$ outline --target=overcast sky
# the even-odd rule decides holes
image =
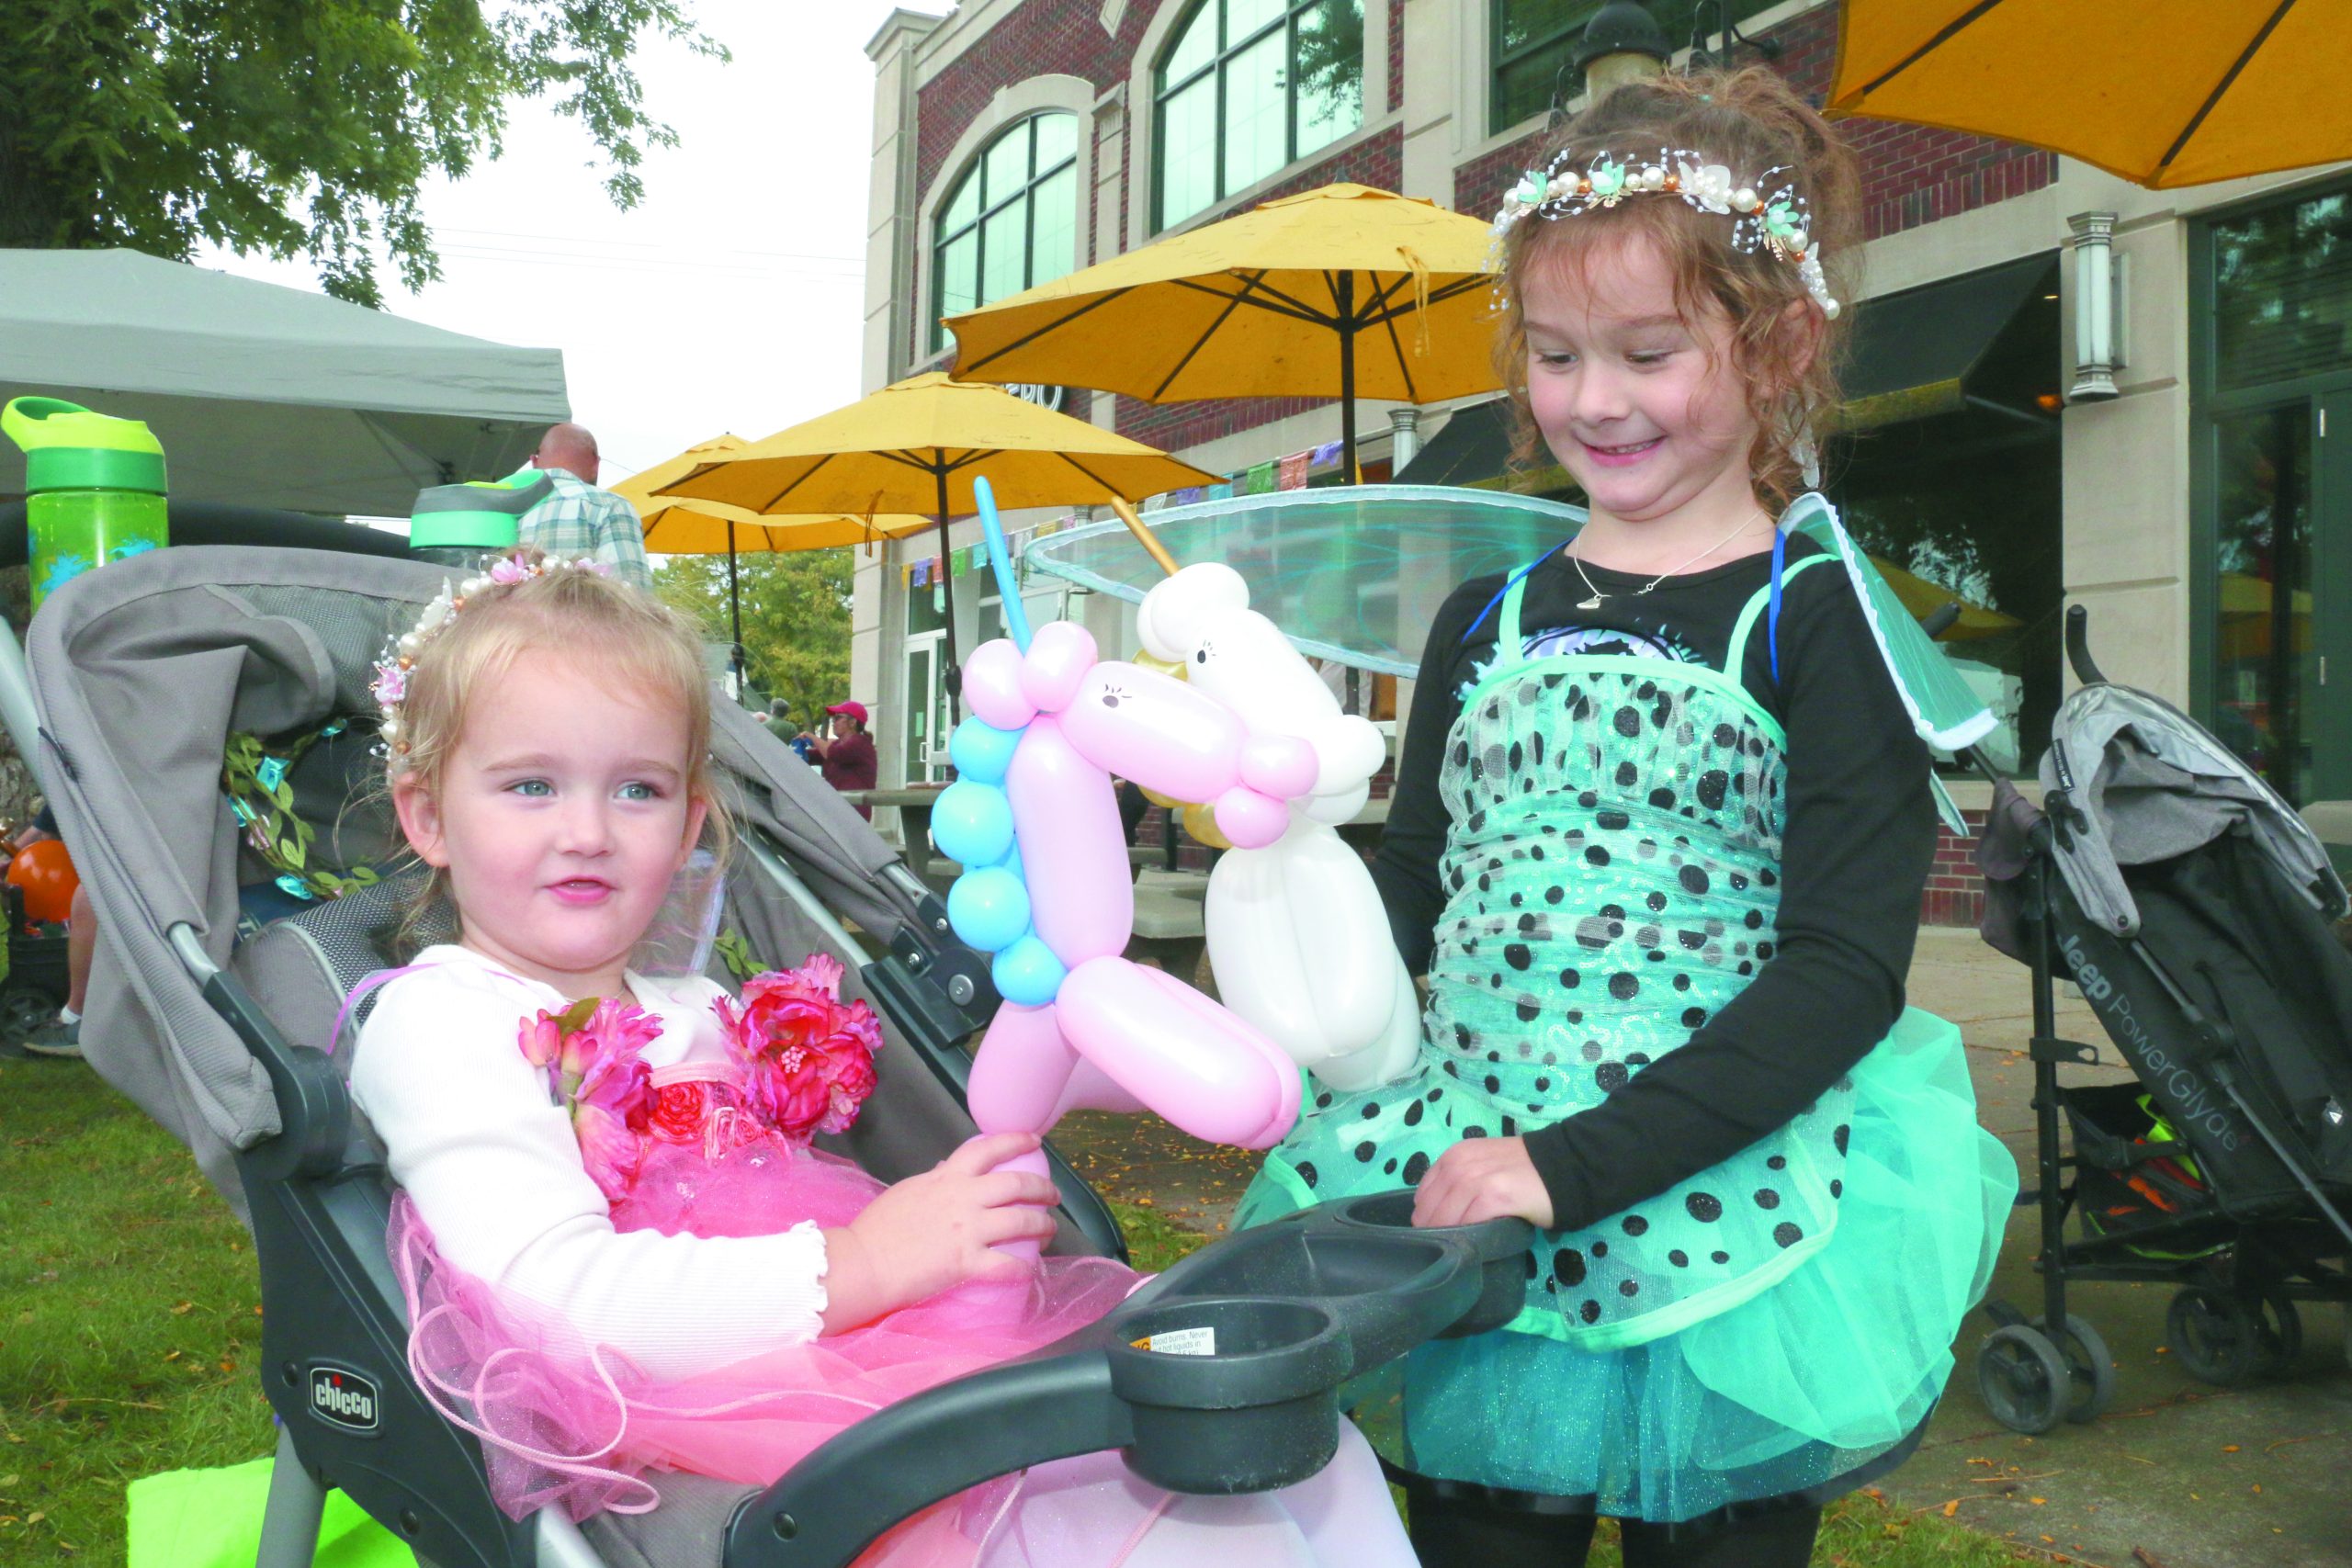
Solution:
[[[386,273],[386,309],[440,327],[511,344],[562,349],[573,415],[600,436],[606,485],[723,430],[752,439],[854,400],[860,391],[863,254],[871,142],[873,68],[862,49],[895,6],[888,0],[690,0],[698,22],[734,53],[723,66],[669,45],[652,45],[637,56],[649,111],[678,130],[680,146],[650,153],[641,168],[647,197],[634,211],[617,213],[604,195],[592,145],[579,127],[538,104],[516,104],[503,156],[462,180],[428,186],[423,209],[438,240],[445,279],[413,296]],[[231,271],[314,288],[311,269],[214,254],[198,259]],[[912,0],[908,9],[945,11],[947,0]]]

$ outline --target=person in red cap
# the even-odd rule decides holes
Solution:
[[[823,737],[806,735],[820,760],[822,777],[838,791],[871,790],[877,785],[878,760],[873,741],[865,732],[869,717],[866,706],[854,699],[827,707],[830,735]],[[871,807],[861,805],[856,807],[862,817],[871,818]]]

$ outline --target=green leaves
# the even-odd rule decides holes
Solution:
[[[850,612],[854,547],[786,554],[739,555],[742,633],[752,684],[790,703],[793,727],[814,730],[825,706],[849,696]],[[656,572],[656,593],[702,626],[711,641],[726,645],[731,638],[725,556],[673,556]]]
[[[463,176],[478,156],[496,156],[512,99],[546,96],[581,122],[610,167],[605,187],[618,207],[632,206],[643,191],[636,171],[644,147],[673,144],[671,130],[646,115],[630,53],[649,35],[685,41],[696,53],[725,60],[725,48],[695,28],[682,0],[508,0],[492,10],[473,0],[19,0],[0,33],[0,246],[121,247],[185,259],[201,240],[282,259],[311,258],[330,295],[379,306],[378,254],[386,255],[412,290],[440,275],[415,197],[428,175]]]

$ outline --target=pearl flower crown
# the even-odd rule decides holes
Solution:
[[[449,626],[473,598],[494,587],[510,587],[528,580],[565,570],[583,570],[609,576],[610,565],[588,559],[544,558],[527,561],[519,555],[496,561],[486,572],[456,583],[447,583],[425,607],[413,629],[389,639],[375,669],[371,690],[379,710],[379,739],[375,754],[390,761],[393,773],[401,772],[409,748],[401,714],[410,673],[423,648]]]
[[[1689,150],[1661,148],[1655,161],[1635,166],[1605,151],[1594,156],[1582,171],[1574,168],[1572,155],[1564,152],[1545,170],[1529,170],[1507,197],[1492,228],[1498,253],[1513,225],[1532,214],[1556,220],[1614,206],[1628,197],[1653,193],[1675,196],[1697,209],[1734,218],[1732,246],[1745,254],[1763,251],[1793,265],[1810,295],[1831,320],[1840,312],[1811,242],[1809,206],[1791,180],[1762,190],[1774,176],[1792,173],[1786,165],[1768,169],[1751,184],[1736,184],[1728,168]]]

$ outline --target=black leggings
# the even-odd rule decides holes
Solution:
[[[1408,1486],[1410,1540],[1424,1568],[1577,1568],[1584,1562],[1597,1521],[1591,1515],[1539,1513],[1463,1496],[1442,1496],[1424,1486]],[[1626,1520],[1621,1525],[1625,1568],[1806,1568],[1821,1518],[1818,1506],[1783,1500],[1744,1506],[1734,1518],[1673,1526]]]

